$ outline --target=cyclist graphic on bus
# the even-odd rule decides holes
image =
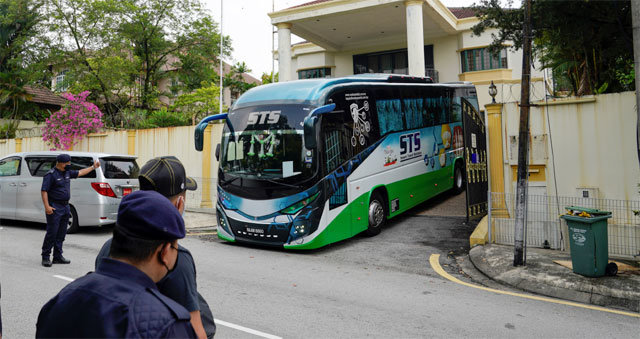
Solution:
[[[364,132],[368,133],[370,130],[370,122],[366,120],[367,116],[365,112],[369,112],[369,105],[368,101],[364,101],[363,107],[359,108],[357,103],[351,103],[350,108],[351,116],[354,122],[353,133],[351,139],[351,143],[354,148],[358,142],[363,146],[367,143],[363,134]]]

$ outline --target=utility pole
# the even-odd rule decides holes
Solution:
[[[272,70],[271,74],[272,78],[272,82],[274,82],[275,75],[275,60],[274,56],[275,52],[275,36],[276,32],[273,25],[271,25],[271,29],[272,31],[271,35],[272,45],[272,52],[271,56],[272,62]],[[272,13],[275,12],[275,0],[272,0]]]
[[[514,266],[521,266],[525,264],[524,247],[526,213],[527,207],[528,165],[529,118],[530,104],[530,79],[531,67],[530,62],[532,53],[531,38],[531,0],[524,0],[523,46],[523,57],[521,87],[520,114],[518,150],[518,160],[516,202],[514,260]]]
[[[632,29],[633,48],[635,77],[636,106],[637,118],[637,149],[638,159],[640,163],[640,75],[640,5],[640,0],[631,0]]]
[[[224,43],[223,26],[223,4],[224,0],[221,0],[220,13],[220,53],[219,58],[220,66],[219,93],[219,113],[221,114],[223,111],[223,76],[224,78],[223,69],[223,47]]]

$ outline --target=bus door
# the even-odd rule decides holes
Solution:
[[[322,172],[326,179],[324,184],[325,194],[329,202],[329,214],[327,220],[335,220],[340,219],[346,222],[338,222],[339,228],[332,230],[336,237],[342,238],[351,237],[351,231],[350,222],[351,217],[349,208],[340,208],[348,205],[347,178],[346,174],[342,169],[347,161],[350,157],[350,152],[347,146],[349,141],[346,133],[344,113],[338,106],[334,112],[323,114],[320,121],[320,139],[318,143],[320,147]]]

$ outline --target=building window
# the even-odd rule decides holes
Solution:
[[[486,70],[504,68],[508,68],[507,63],[507,56],[506,49],[501,50],[498,54],[492,55],[487,48],[480,48],[476,49],[473,49],[461,51],[461,57],[462,73],[466,72]]]
[[[402,49],[398,50],[384,51],[365,54],[353,55],[354,70],[354,74],[371,73],[383,73],[408,74],[408,54],[407,49]],[[424,48],[425,65],[426,75],[431,76],[436,73],[434,69],[433,52],[433,45],[426,45]]]
[[[55,91],[60,92],[64,92],[68,90],[68,85],[65,81],[67,70],[63,70],[56,75],[55,80]]]
[[[331,68],[326,67],[324,68],[317,68],[298,71],[298,78],[301,79],[322,78],[330,78],[331,76]]]

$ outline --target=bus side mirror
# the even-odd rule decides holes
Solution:
[[[204,132],[208,125],[210,121],[225,119],[226,120],[228,116],[228,113],[219,114],[213,115],[206,117],[199,122],[195,129],[194,135],[195,147],[196,151],[203,151]]]
[[[219,161],[220,155],[220,144],[219,142],[216,146],[215,155],[217,161]]]
[[[317,147],[316,130],[316,126],[318,119],[318,115],[326,113],[333,111],[337,106],[333,103],[316,108],[312,111],[304,120],[303,126],[305,147],[308,149],[314,149]]]
[[[317,147],[316,140],[316,128],[315,124],[317,123],[318,117],[316,116],[307,116],[304,120],[304,127],[303,125],[304,133],[304,138],[305,148],[310,149],[314,149]]]

